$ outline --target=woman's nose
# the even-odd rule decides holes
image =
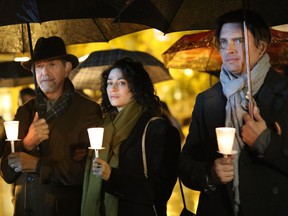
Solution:
[[[113,91],[117,91],[118,89],[118,84],[117,83],[113,83],[112,87],[111,85],[111,90]]]

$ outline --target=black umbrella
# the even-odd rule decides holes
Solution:
[[[13,87],[22,85],[31,84],[33,83],[33,77],[31,72],[23,68],[19,62],[2,62],[4,63],[0,63],[0,87]]]
[[[39,37],[59,36],[64,40],[66,45],[94,42],[107,42],[112,39],[123,35],[149,28],[149,27],[137,24],[118,23],[114,22],[114,17],[116,17],[125,5],[125,0],[84,0],[80,1],[76,0],[51,0],[47,1],[25,0],[5,0],[0,3],[3,7],[0,10],[0,53],[21,53],[30,52],[30,46],[34,47],[36,42]],[[31,32],[31,38],[29,38],[28,32]]]
[[[31,0],[2,0],[0,4],[2,5],[0,12],[0,36],[0,53],[19,53],[30,52],[33,63],[33,47],[39,37],[59,36],[63,38],[66,45],[72,44],[93,42],[106,41],[119,36],[148,28],[149,27],[136,24],[127,24],[113,23],[114,18],[125,5],[125,0],[60,0],[41,1]],[[36,98],[39,115],[43,116],[40,108],[43,100],[38,92],[36,77],[34,75],[34,82],[37,95]]]
[[[49,21],[42,23],[36,23],[12,25],[0,27],[0,53],[30,53],[30,46],[28,34],[28,26],[31,28],[31,42],[33,47],[39,37],[59,36],[64,40],[66,45],[96,42],[107,42],[112,39],[120,36],[142,30],[149,28],[138,24],[114,23],[112,18],[86,18],[84,19],[79,19],[61,20]]]
[[[47,21],[56,20],[71,19],[84,18],[115,17],[123,8],[126,4],[126,0],[61,0],[62,1],[56,0],[43,1],[39,0],[1,0],[0,5],[1,7],[0,12],[0,25],[8,25],[22,23],[41,23]]]
[[[155,83],[172,79],[167,68],[163,64],[163,63],[153,56],[145,52],[137,51],[131,51],[120,49],[115,49],[109,50],[98,51],[91,53],[87,59],[83,62],[75,69],[71,73],[70,77],[76,89],[89,89],[96,90],[100,89],[101,81],[101,73],[110,66],[116,61],[125,58],[130,58],[138,62],[142,62],[143,66],[148,73],[153,83]]]
[[[261,14],[270,26],[278,25],[288,23],[288,18],[287,13],[288,9],[288,5],[286,0],[239,0],[176,0],[131,0],[127,6],[118,17],[118,20],[122,22],[129,22],[143,24],[157,29],[165,33],[175,32],[176,31],[199,30],[209,30],[215,28],[215,20],[221,15],[232,10],[244,8],[247,9],[251,9]]]

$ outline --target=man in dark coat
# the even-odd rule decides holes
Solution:
[[[287,139],[288,127],[288,79],[271,69],[266,49],[269,44],[271,38],[268,26],[258,14],[248,10],[244,17],[242,9],[225,14],[219,18],[216,33],[216,37],[223,63],[219,82],[209,89],[198,95],[194,109],[188,137],[181,153],[179,162],[180,176],[183,182],[187,187],[201,191],[197,214],[207,216],[214,215],[229,216],[234,215],[243,216],[274,215],[272,216],[288,215],[287,199],[288,187],[288,143]],[[233,147],[237,154],[225,157],[221,154],[217,153],[218,149],[216,138],[215,128],[224,126],[237,128]],[[250,67],[254,108],[248,113],[250,95],[248,91],[246,67],[243,22],[246,16],[247,34],[249,45]]]
[[[70,71],[78,65],[78,61],[77,57],[66,53],[65,45],[62,39],[58,37],[51,37],[49,38],[41,38],[37,41],[34,52],[35,56],[35,70],[37,82],[39,87],[38,92],[40,95],[37,102],[42,105],[40,108],[36,106],[36,100],[33,99],[18,108],[15,119],[19,121],[19,139],[22,139],[15,148],[17,152],[11,153],[10,145],[7,145],[6,151],[1,159],[1,175],[7,183],[15,183],[14,204],[15,208],[14,213],[15,216],[30,215],[40,216],[73,215],[77,216],[80,215],[80,211],[82,192],[82,188],[87,150],[89,143],[87,128],[97,126],[102,117],[100,106],[95,102],[82,96],[75,91],[72,83],[68,78]],[[23,63],[23,66],[29,69],[33,66],[31,61]]]

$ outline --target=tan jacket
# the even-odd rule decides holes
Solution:
[[[68,215],[80,215],[80,211],[83,179],[86,157],[79,161],[73,159],[76,149],[81,148],[87,149],[89,145],[89,141],[87,132],[87,128],[97,126],[100,119],[102,118],[100,106],[95,102],[84,97],[76,92],[70,104],[64,114],[53,120],[49,125],[49,141],[45,144],[39,144],[40,148],[27,153],[41,157],[40,158],[37,169],[37,173],[17,173],[7,164],[7,156],[11,152],[8,147],[5,153],[1,160],[1,174],[7,183],[15,183],[15,215],[20,216],[24,215],[26,210],[26,215],[53,216],[59,215],[63,216]],[[18,108],[15,118],[20,121],[19,132],[19,138],[23,139],[27,133],[35,112],[35,100],[32,100]],[[24,151],[21,145],[16,146],[16,151]]]

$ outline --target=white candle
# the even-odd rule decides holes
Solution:
[[[5,121],[4,124],[6,135],[7,136],[7,140],[11,141],[13,140],[17,140],[18,138],[19,122],[20,121]]]
[[[220,127],[216,128],[216,130],[217,140],[219,152],[225,155],[228,155],[232,153],[233,146],[234,142],[235,133],[236,129],[231,127]]]
[[[100,127],[95,127],[93,128],[89,128],[87,129],[90,142],[91,148],[95,150],[95,157],[98,158],[99,156],[98,150],[102,149],[103,137],[104,132],[104,128]]]
[[[5,131],[7,139],[7,140],[11,142],[11,152],[13,153],[15,152],[14,141],[17,140],[18,140],[19,123],[19,121],[5,121],[4,123]]]

